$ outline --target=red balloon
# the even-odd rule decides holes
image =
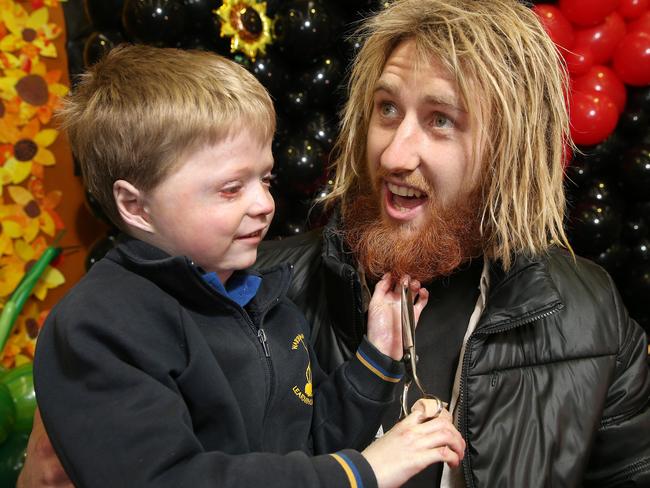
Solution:
[[[620,0],[618,11],[624,18],[627,21],[635,19],[639,17],[647,10],[650,5],[650,0]]]
[[[571,24],[557,7],[547,4],[538,4],[533,6],[533,10],[537,15],[549,36],[557,46],[568,49],[573,45],[574,39],[574,33]]]
[[[597,65],[590,68],[587,73],[574,79],[572,83],[572,90],[584,93],[591,93],[595,95],[606,95],[616,106],[619,114],[623,112],[626,104],[626,87],[613,70],[605,66]]]
[[[594,65],[594,58],[589,46],[585,45],[574,45],[570,50],[562,51],[568,70],[571,76],[579,76],[584,74]]]
[[[615,50],[617,45],[626,34],[626,26],[622,16],[617,12],[613,12],[606,17],[604,21],[596,26],[582,29],[576,30],[575,35],[575,45],[588,45],[591,49],[594,59],[594,64],[604,64],[609,61]]]
[[[597,95],[575,91],[571,95],[570,109],[571,135],[574,143],[578,145],[592,145],[597,144],[605,140],[613,131],[616,126],[618,119],[618,111],[615,104],[605,95]]]
[[[627,32],[629,33],[635,31],[640,31],[650,33],[650,9],[649,11],[644,12],[641,16],[627,24]]]
[[[650,33],[638,30],[626,34],[617,47],[613,59],[613,68],[623,82],[630,85],[637,86],[644,86],[650,84]]]
[[[577,25],[582,26],[586,26],[595,25],[603,21],[605,17],[617,9],[619,0],[560,0],[559,5],[560,8],[568,20]]]

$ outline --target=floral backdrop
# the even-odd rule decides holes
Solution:
[[[47,168],[57,164],[57,160],[50,147],[59,137],[59,131],[53,127],[53,112],[70,87],[60,82],[63,74],[62,68],[52,68],[48,62],[66,54],[57,41],[63,33],[63,28],[50,20],[50,9],[58,7],[60,0],[34,0],[27,2],[0,0],[0,150],[0,184],[2,188],[2,198],[0,202],[0,306],[4,306],[22,279],[65,226],[57,210],[63,196],[60,189],[46,190]],[[34,353],[35,339],[48,311],[42,304],[49,290],[65,283],[65,278],[54,260],[45,268],[20,314],[0,356],[1,365],[8,369],[31,361]]]

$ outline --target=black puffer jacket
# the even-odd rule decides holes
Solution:
[[[458,413],[459,428],[468,444],[463,464],[465,483],[468,487],[513,487],[637,486],[650,487],[650,378],[647,361],[647,340],[641,328],[628,315],[609,276],[598,266],[581,258],[575,261],[563,251],[555,250],[538,260],[519,259],[507,273],[492,264],[486,306],[473,334],[469,337],[462,362],[461,389]],[[285,260],[294,264],[294,277],[289,294],[307,316],[319,361],[330,370],[355,351],[365,328],[361,299],[361,286],[350,255],[344,251],[333,225],[301,236],[264,244],[259,253],[258,268]]]

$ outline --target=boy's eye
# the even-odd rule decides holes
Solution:
[[[269,186],[270,187],[275,179],[276,179],[276,175],[274,174],[268,174],[263,177],[262,178],[262,182],[265,186]]]
[[[236,194],[240,191],[241,187],[242,186],[237,185],[235,186],[231,186],[225,187],[221,189],[221,193],[231,196]]]

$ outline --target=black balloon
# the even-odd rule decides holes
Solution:
[[[625,282],[621,284],[620,288],[623,295],[625,303],[629,308],[633,315],[635,310],[644,311],[646,315],[648,312],[648,297],[650,297],[650,262],[647,261],[638,263],[631,260],[625,271]]]
[[[305,127],[306,134],[321,143],[325,151],[328,152],[332,149],[337,133],[337,129],[336,116],[322,111],[313,111],[309,110],[306,118],[300,122],[300,126]]]
[[[616,131],[626,138],[628,140],[632,142],[636,140],[647,132],[650,124],[650,111],[642,109],[639,105],[635,106],[629,106],[629,103],[628,106],[620,116]]]
[[[181,0],[126,0],[124,6],[122,20],[124,31],[131,40],[158,46],[179,46],[186,33],[187,21],[184,6]]]
[[[316,60],[313,64],[300,78],[300,83],[299,88],[309,93],[309,102],[311,107],[336,106],[342,94],[340,84],[343,77],[343,67],[341,62],[335,56],[325,56]]]
[[[310,197],[319,186],[324,176],[324,166],[326,154],[320,143],[312,138],[295,134],[289,136],[285,141],[277,140],[274,152],[276,163],[277,184],[279,189],[295,195]]]
[[[612,205],[618,205],[618,198],[615,191],[611,187],[609,183],[604,178],[598,178],[585,182],[580,188],[580,200],[606,203]]]
[[[632,261],[636,263],[641,262],[650,262],[650,239],[646,238],[642,238],[636,243],[630,247],[630,253]]]
[[[121,25],[121,17],[124,0],[84,0],[84,10],[88,19],[95,30],[99,31],[120,29]]]
[[[106,215],[98,201],[95,198],[90,192],[86,190],[85,193],[85,200],[87,208],[88,208],[93,216],[102,221],[110,226],[114,225]]]
[[[620,134],[615,132],[601,143],[593,146],[584,147],[580,147],[581,154],[579,153],[575,156],[574,161],[584,161],[584,164],[589,167],[592,174],[606,174],[617,170],[622,154],[629,144]]]
[[[83,57],[85,67],[87,68],[94,64],[98,61],[113,48],[124,41],[122,34],[118,31],[106,31],[104,32],[94,32],[87,38],[84,46]]]
[[[565,185],[566,190],[569,195],[576,195],[580,193],[580,189],[586,186],[588,182],[590,182],[594,176],[594,173],[586,158],[574,158],[570,165],[566,168]]]
[[[305,62],[327,51],[335,39],[340,22],[328,10],[324,2],[313,0],[294,0],[285,4],[276,17],[274,24],[274,35],[277,45],[292,58],[293,62]]]
[[[280,103],[283,110],[286,113],[291,117],[299,116],[307,112],[310,106],[310,94],[308,91],[300,89],[287,89],[281,99]]]
[[[630,255],[630,250],[619,242],[614,242],[603,251],[590,257],[597,263],[605,268],[608,272],[614,276],[619,276],[622,270],[627,263]]]
[[[647,112],[650,111],[650,85],[643,87],[628,87],[628,106],[635,106],[639,107]]]
[[[625,243],[632,245],[646,238],[650,237],[650,229],[647,223],[642,219],[638,217],[628,215],[623,223],[622,238]]]
[[[113,234],[108,234],[106,237],[102,238],[92,245],[86,257],[85,266],[87,271],[98,261],[104,257],[106,253],[116,246],[116,236]]]
[[[621,174],[625,189],[626,197],[632,200],[645,201],[650,200],[650,145],[640,145],[631,149],[624,154],[621,170]]]
[[[570,239],[579,254],[594,255],[603,251],[619,239],[621,231],[621,214],[609,205],[590,201],[578,203],[571,213],[571,217],[569,229]]]
[[[281,61],[281,56],[272,55],[270,51],[267,55],[259,56],[253,61],[247,60],[243,63],[254,75],[269,91],[273,95],[277,98],[286,90],[288,81],[288,71]]]

